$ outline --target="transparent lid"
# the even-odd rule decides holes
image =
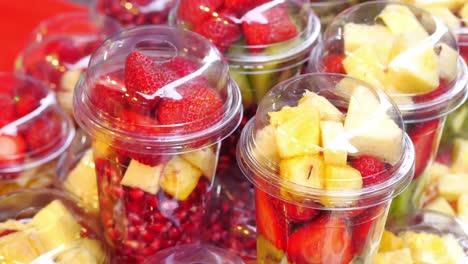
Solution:
[[[87,214],[76,206],[76,201],[60,191],[49,189],[28,189],[15,192],[0,198],[0,259],[6,263],[92,263],[103,264],[108,262],[108,251],[101,242],[99,226],[95,218]]]
[[[270,194],[291,202],[313,207],[365,207],[385,202],[399,193],[406,187],[413,175],[414,149],[405,133],[400,111],[384,93],[361,81],[343,75],[331,74],[306,74],[281,83],[272,88],[260,103],[255,116],[245,127],[238,145],[238,162],[246,177],[258,187]]]
[[[218,1],[204,2],[198,6],[189,0],[183,0],[178,2],[172,12],[170,19],[170,24],[191,30],[207,38],[224,53],[231,66],[248,67],[251,63],[254,68],[255,64],[276,61],[287,61],[296,59],[309,51],[318,38],[320,31],[320,23],[317,17],[310,8],[309,1],[303,0],[277,0],[271,1],[267,0],[246,2],[246,4],[240,4],[234,1]]]
[[[166,249],[161,251],[148,259],[145,263],[150,264],[243,264],[242,259],[230,252],[213,246],[207,245],[185,245]]]
[[[71,120],[68,116],[57,104],[55,94],[41,82],[31,77],[22,74],[0,73],[0,97],[2,108],[2,114],[0,120],[0,173],[12,173],[21,171],[39,166],[55,158],[66,150],[72,141],[75,131]]]
[[[322,43],[313,51],[310,64],[310,71],[341,73],[366,81],[388,93],[395,100],[403,114],[405,122],[416,122],[437,118],[453,111],[466,99],[467,92],[466,85],[468,78],[466,65],[459,55],[459,50],[456,38],[441,19],[424,10],[411,5],[379,1],[356,5],[339,14],[330,25],[324,34]]]
[[[186,30],[163,26],[143,26],[124,31],[105,41],[92,56],[87,72],[79,81],[75,90],[74,105],[75,119],[86,132],[106,143],[140,153],[178,153],[202,146],[216,143],[232,133],[239,123],[242,115],[242,107],[239,88],[229,77],[227,65],[216,48],[199,35]]]

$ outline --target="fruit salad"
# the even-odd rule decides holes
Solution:
[[[246,126],[238,146],[238,161],[243,172],[255,186],[257,233],[257,263],[367,263],[371,260],[382,233],[391,199],[408,185],[414,172],[414,151],[409,139],[404,132],[401,116],[397,108],[383,93],[356,79],[334,74],[311,74],[298,77],[275,86],[262,101],[255,117]]]
[[[96,11],[113,18],[117,20],[126,27],[138,26],[148,24],[166,24],[168,19],[169,13],[176,1],[177,0],[103,0],[97,0],[95,4]]]
[[[73,264],[92,263],[101,264],[108,263],[107,251],[96,235],[98,231],[89,218],[73,205],[74,200],[55,190],[37,189],[17,192],[3,197],[0,201],[0,207],[2,214],[0,221],[0,260],[4,263],[54,263]]]
[[[28,74],[44,82],[56,92],[59,104],[72,116],[72,100],[74,88],[77,81],[89,63],[89,59],[92,53],[107,37],[121,30],[120,25],[115,21],[107,17],[95,14],[93,15],[86,13],[66,13],[49,19],[42,22],[34,29],[29,38],[26,48],[21,52],[16,61],[16,71]]]
[[[239,89],[229,77],[227,66],[214,46],[200,36],[185,30],[161,26],[146,26],[124,31],[105,42],[93,55],[86,76],[79,81],[75,94],[74,106],[76,119],[81,128],[92,137],[93,157],[96,171],[101,223],[104,227],[107,240],[114,250],[115,262],[142,263],[150,256],[159,250],[177,245],[194,243],[201,239],[206,210],[215,173],[221,140],[237,128],[242,115],[242,108]]]
[[[55,168],[58,157],[69,146],[74,134],[74,129],[71,119],[59,108],[54,93],[37,80],[25,75],[8,73],[0,73],[0,104],[2,111],[0,118],[0,195],[22,188],[51,186],[54,180]]]
[[[310,70],[345,74],[365,81],[389,94],[396,103],[402,112],[406,130],[416,148],[415,176],[412,185],[398,198],[394,200],[391,214],[401,214],[421,207],[427,178],[424,173],[432,161],[437,151],[446,115],[459,107],[465,101],[467,76],[465,64],[459,55],[455,37],[450,32],[448,28],[428,12],[409,5],[394,3],[381,3],[366,3],[355,6],[341,13],[325,33],[323,44],[313,51]]]

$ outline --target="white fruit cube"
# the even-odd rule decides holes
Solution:
[[[460,138],[456,138],[454,141],[453,145],[452,162],[452,170],[456,172],[468,173],[468,140]]]
[[[436,45],[436,49],[439,53],[439,67],[440,71],[439,74],[440,78],[446,80],[450,81],[454,80],[457,76],[458,72],[458,59],[459,57],[458,52],[446,44],[442,43]]]
[[[324,97],[309,91],[306,91],[303,97],[299,100],[298,105],[301,106],[308,106],[313,107],[319,110],[320,114],[320,120],[342,121],[343,117],[343,113],[336,108],[329,100]]]
[[[468,193],[468,184],[464,184],[468,181],[468,174],[462,174],[449,174],[441,175],[439,179],[439,194],[443,197],[449,201],[457,201],[458,197],[464,194]]]
[[[156,166],[152,167],[144,164],[132,159],[129,164],[127,169],[120,183],[122,185],[129,187],[135,188],[139,188],[151,194],[156,194],[159,190],[159,182],[164,168],[164,164],[160,164]]]
[[[322,133],[321,132],[322,140],[322,146],[324,149],[324,160],[326,164],[341,166],[346,165],[347,161],[347,150],[346,148],[349,144],[348,140],[345,135],[344,130],[343,124],[341,122],[331,121],[321,121],[321,125]]]
[[[201,170],[195,167],[188,162],[178,156],[174,156],[166,165],[164,168],[163,173],[160,184],[161,188],[167,193],[174,197],[178,200],[183,201],[187,199],[196,187],[202,174]]]
[[[468,225],[468,193],[462,195],[458,198],[457,207],[457,211],[458,215],[461,219],[465,220]]]
[[[190,152],[182,154],[181,157],[187,161],[194,166],[200,169],[205,177],[211,180],[214,177],[217,163],[217,155],[214,151],[214,147],[207,147]]]
[[[275,137],[279,155],[282,158],[290,158],[295,156],[316,154],[320,151],[319,147],[320,133],[320,115],[318,110],[314,107],[304,106],[290,107],[286,106],[277,112],[270,112],[270,122],[275,129]]]
[[[323,188],[323,176],[324,168],[323,159],[318,155],[307,155],[286,159],[281,160],[279,165],[280,175],[281,177],[294,183],[303,186],[314,188]]]
[[[377,19],[382,20],[384,24],[388,27],[391,32],[395,34],[399,34],[407,32],[414,32],[419,35],[422,32],[428,34],[424,28],[409,8],[403,5],[397,5],[389,4],[384,8],[378,16]]]
[[[280,160],[276,143],[275,133],[275,129],[272,125],[268,125],[258,131],[257,132],[255,138],[255,147],[253,152],[257,160],[267,163],[277,164]]]
[[[447,200],[442,197],[437,197],[437,198],[428,204],[425,208],[425,209],[435,211],[449,215],[454,216],[455,216],[455,212]]]

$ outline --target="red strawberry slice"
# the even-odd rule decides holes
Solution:
[[[242,24],[242,28],[248,45],[264,45],[276,43],[292,39],[298,35],[298,31],[295,23],[291,20],[285,7],[281,6],[275,6],[271,8],[263,11],[260,7],[253,9],[244,15]]]
[[[26,141],[30,150],[34,151],[39,150],[44,151],[45,148],[49,148],[56,147],[54,143],[58,141],[62,135],[61,134],[61,124],[57,116],[50,113],[42,113],[42,116],[36,119],[26,133]]]
[[[374,206],[363,210],[363,213],[352,219],[350,224],[352,231],[354,248],[357,255],[361,255],[363,250],[368,242],[369,240],[368,236],[372,226],[378,221],[379,221],[384,208],[380,205]]]
[[[0,165],[5,165],[18,164],[24,161],[24,153],[26,152],[27,148],[25,140],[20,136],[7,135],[3,134],[4,135],[0,135]]]
[[[240,15],[242,15],[251,9],[252,9],[264,3],[266,3],[270,1],[271,0],[225,0],[224,3],[224,7],[233,11]]]
[[[354,253],[352,237],[346,226],[344,219],[333,215],[326,214],[317,219],[298,228],[289,236],[287,251],[288,261],[292,263],[322,263],[347,264],[354,258]]]
[[[0,128],[16,120],[15,104],[14,100],[11,95],[3,93],[0,93],[0,108],[2,112],[0,115]]]
[[[276,199],[272,201],[272,202],[275,209],[281,212],[284,212],[284,214],[288,220],[288,221],[295,222],[299,222],[308,221],[313,219],[319,215],[320,211],[316,209],[312,208],[305,207],[287,202],[277,199]]]
[[[116,117],[122,109],[128,107],[125,95],[125,86],[119,81],[113,78],[113,82],[108,85],[96,84],[92,90],[91,89],[90,100],[96,108],[103,112],[108,114],[108,115]]]
[[[224,10],[220,12],[218,17],[212,17],[192,29],[194,32],[198,33],[206,38],[211,42],[222,52],[227,48],[233,43],[240,38],[241,34],[241,30],[239,25],[234,22],[236,16],[233,11],[228,10]]]
[[[180,0],[178,8],[178,14],[179,18],[192,25],[192,28],[196,26],[207,19],[213,16],[213,13],[217,11],[223,5],[224,1],[222,0]]]
[[[207,86],[205,82],[194,81],[192,83],[176,88],[177,93],[182,97],[181,99],[167,98],[162,98],[156,113],[159,122],[164,125],[185,124],[183,128],[184,132],[188,133],[189,132],[199,131],[206,128],[219,121],[223,113],[223,102],[218,92],[212,88]]]
[[[414,179],[420,176],[426,168],[432,161],[433,155],[436,151],[435,148],[437,145],[437,133],[439,129],[439,120],[430,120],[432,121],[423,122],[415,124],[411,129],[408,129],[408,133],[414,145],[416,154],[415,161],[415,172]]]
[[[376,158],[371,156],[364,155],[354,159],[351,163],[351,165],[360,172],[363,179],[363,186],[365,187],[375,185],[387,180],[389,175],[386,171],[386,164],[380,160]]]
[[[175,72],[158,64],[154,63],[152,59],[138,52],[132,52],[127,56],[125,64],[125,83],[128,95],[128,102],[131,106],[135,106],[135,109],[143,109],[149,112],[158,102],[161,96],[157,92],[164,86],[178,79],[179,77]]]
[[[323,70],[324,72],[342,74],[346,74],[346,72],[343,65],[343,60],[345,59],[345,55],[343,54],[330,53],[324,58],[323,63]]]
[[[280,215],[278,211],[273,207],[271,201],[273,198],[261,190],[257,188],[255,191],[255,196],[257,220],[257,228],[258,234],[262,235],[269,241],[277,248],[281,250],[284,250],[286,246],[287,226],[286,222],[284,220],[284,216]]]
[[[28,114],[38,107],[39,107],[40,104],[39,99],[41,99],[37,97],[33,94],[29,93],[24,93],[20,96],[16,98],[18,98],[15,106],[16,112],[19,116],[24,116]]]
[[[425,102],[433,100],[438,97],[447,92],[449,88],[449,86],[447,82],[443,80],[440,80],[440,84],[439,85],[436,89],[429,93],[424,94],[415,96],[413,97],[415,102]]]

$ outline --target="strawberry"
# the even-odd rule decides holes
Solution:
[[[211,42],[222,52],[227,48],[234,42],[240,38],[241,34],[241,30],[239,25],[234,22],[235,18],[235,14],[231,11],[227,10],[224,10],[220,12],[218,17],[213,17],[194,27],[193,31],[205,37]]]
[[[323,63],[323,68],[324,72],[342,74],[346,74],[346,72],[343,65],[343,60],[345,59],[345,55],[343,54],[330,53],[324,58]]]
[[[2,112],[0,115],[0,128],[16,120],[15,104],[14,100],[11,95],[6,94],[4,93],[0,93],[0,108]]]
[[[449,149],[439,149],[439,150],[435,159],[436,162],[443,164],[447,166],[450,166],[452,162],[452,151]]]
[[[143,109],[146,111],[151,111],[158,102],[161,96],[157,92],[164,86],[178,79],[179,77],[175,72],[158,64],[154,63],[152,59],[138,52],[132,52],[127,57],[125,63],[125,85],[129,96],[128,99],[128,103],[136,109]]]
[[[55,143],[61,138],[61,124],[57,116],[50,113],[42,113],[42,115],[36,119],[26,133],[26,141],[31,151],[43,151],[44,148],[51,148],[55,147]]]
[[[288,261],[292,263],[302,264],[313,263],[320,263],[347,264],[353,259],[354,255],[353,244],[351,235],[347,228],[343,218],[328,214],[325,214],[319,218],[296,229],[289,237],[287,249]]]
[[[125,95],[125,87],[116,80],[114,80],[115,85],[105,85],[98,83],[91,89],[90,100],[96,108],[103,112],[115,117],[123,108],[127,107],[127,103]]]
[[[242,24],[242,28],[248,45],[264,45],[276,43],[292,39],[298,35],[298,31],[295,23],[291,20],[285,7],[281,6],[275,6],[271,8],[260,12],[260,9],[253,9],[244,15]]]
[[[84,55],[80,49],[74,44],[73,39],[66,37],[61,38],[55,38],[47,42],[44,46],[44,53],[48,55],[56,55],[58,59],[62,65],[65,63],[71,64],[75,63],[81,59]]]
[[[415,160],[415,170],[414,179],[420,176],[432,160],[434,151],[436,146],[437,134],[439,126],[439,120],[432,120],[415,124],[411,129],[408,129],[408,133],[414,145],[416,155]]]
[[[284,220],[284,216],[279,215],[279,211],[274,208],[271,202],[274,198],[270,196],[261,190],[256,188],[255,192],[255,196],[257,220],[257,230],[258,234],[263,236],[274,245],[277,249],[284,250],[286,246],[287,226],[286,222]]]
[[[368,236],[369,236],[369,232],[374,224],[381,219],[379,218],[383,212],[383,206],[379,205],[367,208],[359,215],[351,219],[350,225],[352,230],[353,242],[355,251],[357,255],[361,255],[364,248],[369,241]]]
[[[224,7],[228,9],[232,10],[241,16],[251,9],[252,9],[262,4],[271,1],[269,0],[225,0],[224,3]]]
[[[351,163],[351,165],[360,172],[363,179],[363,186],[365,187],[375,185],[387,180],[388,174],[386,171],[386,167],[385,163],[380,160],[376,158],[371,156],[364,155],[354,159]]]
[[[417,101],[417,103],[430,101],[435,99],[448,91],[449,87],[447,82],[443,80],[441,80],[439,85],[436,89],[431,92],[425,94],[419,95],[414,96],[413,98],[416,103]]]
[[[163,67],[166,67],[170,69],[175,72],[175,73],[181,77],[188,75],[193,72],[200,68],[198,64],[186,58],[180,56],[176,56],[169,61],[163,64]]]
[[[179,18],[183,20],[187,23],[191,24],[192,28],[197,26],[204,21],[213,16],[213,13],[217,11],[223,4],[225,0],[179,0],[178,13]]]
[[[41,98],[37,98],[34,94],[28,93],[24,93],[20,96],[19,96],[17,100],[15,105],[16,113],[20,116],[24,116],[28,114],[38,107],[39,107],[40,104],[39,99]]]
[[[5,165],[20,164],[24,159],[24,155],[27,149],[26,143],[24,139],[19,135],[14,136],[12,135],[0,134],[0,166]]]
[[[294,204],[287,202],[282,201],[278,199],[273,200],[273,205],[276,210],[283,212],[287,219],[292,222],[301,222],[311,220],[315,218],[321,212],[318,210],[313,208],[309,208]]]
[[[219,121],[223,113],[223,102],[218,92],[211,87],[207,86],[205,82],[194,81],[186,85],[176,88],[177,92],[183,99],[163,98],[158,106],[156,114],[159,122],[164,125],[184,124],[184,132],[188,133],[189,132],[199,131],[210,126]]]

